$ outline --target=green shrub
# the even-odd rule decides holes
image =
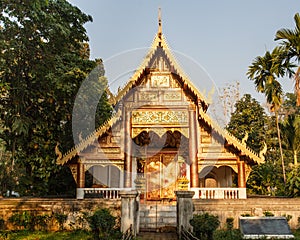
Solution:
[[[34,223],[35,227],[36,227],[40,230],[46,230],[48,226],[49,222],[51,218],[52,217],[46,214],[42,215],[38,215],[34,216]]]
[[[192,219],[191,218],[190,223],[193,227],[193,231],[196,236],[197,237],[204,240],[212,240],[213,238],[213,232],[219,227],[220,223],[218,216],[211,215],[207,213],[203,213],[205,214],[200,214],[194,215]]]
[[[95,240],[100,240],[121,239],[121,234],[119,230],[115,228],[116,222],[116,217],[112,216],[109,210],[107,209],[100,209],[96,211],[95,211],[93,215],[92,215],[87,219]]]
[[[214,232],[213,237],[214,240],[240,240],[242,239],[242,235],[239,229],[233,229],[234,218],[227,218],[226,221],[226,229],[224,230],[218,230]]]
[[[246,214],[241,214],[242,217],[251,217],[252,215],[248,213],[244,213]]]
[[[58,223],[59,224],[59,228],[60,230],[64,230],[64,224],[67,220],[67,215],[62,213],[56,213],[55,212],[54,217]]]
[[[35,226],[34,220],[34,216],[30,213],[26,211],[25,211],[21,213],[14,213],[8,220],[14,225],[18,227],[20,227],[24,229],[25,230],[34,230],[34,224]]]
[[[3,218],[1,216],[0,219],[0,230],[4,230],[5,226],[5,222]]]
[[[274,215],[272,212],[266,211],[263,213],[265,217],[273,217]]]
[[[235,229],[231,230],[216,230],[213,234],[213,239],[216,240],[243,240],[242,235],[239,229]]]
[[[233,230],[233,226],[234,218],[230,217],[232,218],[227,218],[226,221],[226,229],[229,231]]]

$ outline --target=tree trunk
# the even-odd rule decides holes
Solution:
[[[297,69],[297,70],[294,76],[295,82],[294,88],[296,97],[296,106],[300,106],[300,65]]]
[[[282,171],[283,175],[284,184],[286,184],[286,178],[285,167],[282,148],[281,138],[279,125],[278,114],[278,110],[276,110],[275,113],[276,123],[278,138],[279,145],[281,158],[282,167]]]
[[[294,160],[294,164],[296,167],[298,163],[297,162],[297,156],[298,152],[294,150],[293,153]]]

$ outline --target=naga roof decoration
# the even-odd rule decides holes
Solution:
[[[208,114],[207,114],[201,109],[199,109],[199,115],[198,117],[202,119],[204,121],[215,131],[224,138],[227,143],[234,146],[236,148],[241,151],[241,153],[245,155],[259,164],[263,162],[263,159],[259,157],[259,155],[251,149],[247,147],[247,145],[242,143],[242,142],[233,135],[226,130],[220,126],[214,121],[210,118]]]

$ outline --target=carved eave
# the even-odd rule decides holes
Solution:
[[[245,145],[238,139],[227,131],[221,127],[214,121],[201,109],[199,109],[199,120],[200,120],[204,121],[207,125],[213,129],[213,131],[220,135],[220,137],[224,138],[225,142],[225,147],[228,149],[233,148],[238,155],[243,158],[244,157],[249,161],[247,162],[251,162],[255,164],[259,164],[264,162],[262,158],[259,157],[257,153],[256,153]]]
[[[162,50],[165,56],[169,62],[172,68],[172,73],[179,80],[183,90],[189,92],[192,97],[193,95],[193,101],[198,105],[205,111],[207,110],[209,104],[207,100],[197,88],[193,84],[184,72],[177,62],[176,58],[172,53],[163,34],[159,32],[155,37],[151,46],[150,50],[146,56],[138,69],[129,80],[125,86],[120,90],[110,103],[113,105],[115,105],[123,99],[129,91],[140,84],[143,77],[149,73],[149,66],[151,66],[151,63],[155,57],[157,51]]]
[[[88,146],[94,143],[100,137],[104,134],[120,119],[121,115],[121,110],[119,110],[109,119],[102,125],[95,130],[91,134],[78,144],[62,156],[61,158],[57,159],[57,163],[58,165],[62,165],[68,162],[73,158],[76,156],[80,155],[81,152],[85,150]]]

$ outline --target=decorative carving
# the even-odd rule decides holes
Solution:
[[[174,91],[170,92],[165,92],[164,95],[164,100],[167,101],[181,101],[181,92],[177,92]]]
[[[181,111],[163,110],[161,111],[133,111],[132,114],[132,124],[135,125],[151,125],[155,124],[174,125],[187,125],[188,121],[188,115],[187,111]]]
[[[176,128],[168,127],[150,127],[152,128],[146,127],[133,127],[132,130],[132,138],[134,138],[140,134],[141,132],[145,131],[147,132],[152,131],[156,133],[159,137],[162,137],[167,131],[171,131],[172,132],[177,131],[179,132],[187,138],[189,137],[189,129],[185,127],[186,128],[174,127]]]
[[[158,92],[140,92],[139,95],[139,100],[142,101],[158,101],[158,96],[159,98]]]
[[[112,147],[108,148],[105,148],[101,147],[103,148],[98,148],[98,152],[99,152],[102,153],[100,152],[107,153],[120,153],[120,148]]]
[[[124,169],[124,164],[116,163],[113,161],[112,161],[108,163],[102,162],[102,161],[100,162],[94,163],[90,163],[83,165],[85,166],[85,170],[89,170],[91,167],[96,166],[101,166],[103,167],[112,166],[112,165],[116,167],[121,171],[125,170]]]
[[[153,75],[151,78],[151,83],[152,87],[168,87],[170,86],[169,75]]]

